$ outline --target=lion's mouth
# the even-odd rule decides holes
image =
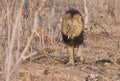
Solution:
[[[68,35],[68,38],[66,39],[74,39],[75,37],[75,35]]]

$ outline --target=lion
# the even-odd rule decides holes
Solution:
[[[62,20],[62,25],[61,30],[64,44],[65,42],[67,49],[67,50],[69,61],[67,64],[72,65],[76,64],[75,63],[75,56],[76,54],[76,58],[80,61],[83,61],[83,58],[81,54],[82,54],[82,50],[83,46],[82,48],[83,38],[83,29],[84,25],[83,20],[81,14],[76,10],[72,9],[68,11],[67,11],[64,16]],[[75,53],[75,49],[76,47],[76,51]]]

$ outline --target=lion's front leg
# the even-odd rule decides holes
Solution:
[[[68,65],[74,65],[74,59],[73,50],[73,46],[68,46],[70,45],[67,46],[68,56],[69,60]]]
[[[83,60],[82,52],[83,50],[83,46],[81,45],[80,44],[77,48],[76,56],[78,60],[82,62]]]

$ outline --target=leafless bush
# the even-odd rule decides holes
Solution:
[[[4,36],[5,38],[2,37],[2,38],[1,42],[3,40],[5,41],[0,43],[3,44],[7,44],[2,47],[6,47],[2,49],[1,48],[1,58],[4,58],[5,60],[2,59],[1,62],[2,66],[0,66],[5,68],[2,68],[3,79],[5,79],[5,81],[12,81],[10,80],[15,79],[13,73],[18,71],[17,70],[17,69],[22,60],[24,60],[26,52],[27,52],[29,47],[30,47],[31,40],[32,40],[37,28],[38,24],[38,15],[40,11],[41,11],[44,4],[45,0],[41,1],[41,5],[37,8],[36,9],[34,12],[33,17],[30,17],[30,20],[33,20],[29,22],[29,24],[33,24],[31,22],[35,23],[34,24],[30,26],[27,24],[25,24],[29,21],[27,20],[28,16],[28,13],[25,12],[28,10],[24,10],[28,8],[24,7],[24,5],[25,7],[27,3],[29,7],[29,2],[31,3],[33,3],[28,0],[27,1],[23,0],[21,2],[17,1],[13,1],[15,0],[11,1],[2,1],[6,3],[4,7],[6,7],[5,14],[3,18],[2,16],[3,28],[2,26],[1,30],[3,34],[1,36],[5,35]],[[29,28],[29,27],[32,28],[28,30],[31,30],[27,32],[23,29],[25,28]],[[28,12],[30,13],[29,14],[33,12],[33,10],[32,10]],[[21,48],[23,43],[24,44],[26,44],[22,47],[24,48]],[[24,32],[25,33],[27,36],[24,36]],[[3,52],[5,55],[2,54]],[[29,34],[29,35],[26,34],[29,33]],[[24,38],[26,40],[23,40]],[[28,32],[32,32],[30,33]],[[6,30],[8,31],[5,31]],[[22,38],[23,36],[23,39]]]

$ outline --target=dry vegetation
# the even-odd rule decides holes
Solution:
[[[0,0],[0,81],[120,81],[120,34],[120,30],[119,25],[120,27],[120,10],[119,6],[120,4],[120,0]],[[63,43],[62,44],[61,31],[60,33],[62,17],[66,11],[71,8],[74,8],[80,11],[84,19],[85,26],[84,31],[84,37],[85,35],[84,43],[83,56],[85,60],[82,64],[77,62],[77,65],[69,67],[65,64],[68,60],[67,52]]]

